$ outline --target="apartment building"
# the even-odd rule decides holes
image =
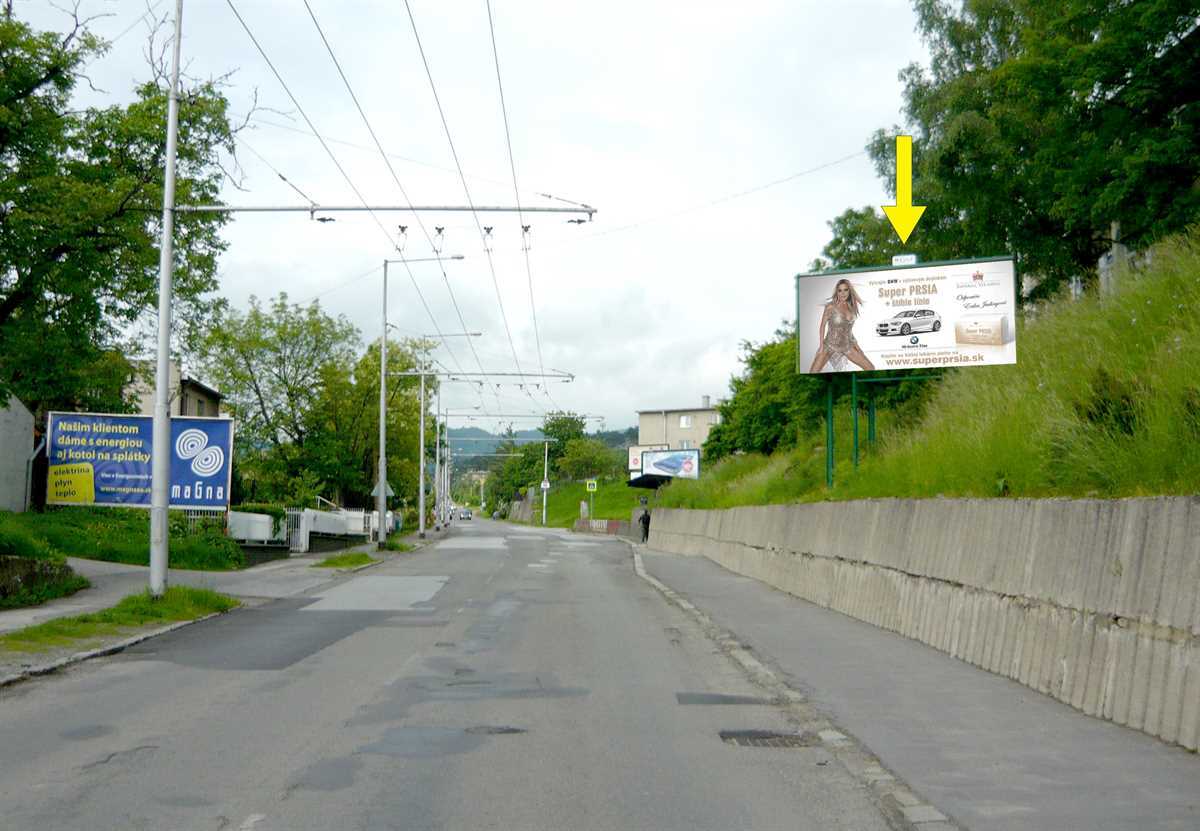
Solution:
[[[710,396],[704,395],[701,400],[701,407],[685,408],[638,410],[638,445],[666,444],[671,449],[699,449],[707,438],[712,426],[720,422],[719,410],[711,405]]]

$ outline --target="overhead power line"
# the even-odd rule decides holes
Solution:
[[[432,74],[430,66],[422,44],[411,6],[410,0],[404,0],[414,36],[440,118],[468,204],[473,206],[468,183],[464,174]],[[481,241],[483,245],[496,294],[498,306],[514,362],[518,370],[521,370],[499,286],[491,251],[477,213],[473,213]]]
[[[365,199],[304,110],[243,18],[232,0],[226,0],[227,4],[259,53],[268,66],[303,119],[347,184],[367,210],[393,249],[397,248],[396,241],[380,221],[377,215],[369,207]],[[441,330],[426,302],[410,270],[410,278],[433,325],[440,336]],[[448,345],[447,350],[456,365],[462,367]]]
[[[487,10],[489,27],[504,128],[505,138],[514,194],[518,210],[518,220],[521,226],[523,238],[522,248],[529,292],[531,312],[540,371],[544,373],[544,362],[540,338],[529,251],[529,227],[525,223],[520,203],[520,194],[511,139],[511,134],[502,80],[496,40],[494,20],[490,0],[484,0]],[[543,387],[543,391],[553,406],[557,406],[550,396],[548,389]]]

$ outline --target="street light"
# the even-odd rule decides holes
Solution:
[[[406,265],[413,263],[464,259],[463,255],[453,255],[446,257],[441,257],[406,259],[383,259],[382,311],[381,348],[379,418],[379,441],[376,507],[378,518],[378,528],[377,537],[379,550],[384,549],[387,535],[386,520],[387,488],[388,490],[386,463],[386,387],[387,365],[387,283],[389,263],[402,263]],[[424,403],[422,395],[422,420]]]

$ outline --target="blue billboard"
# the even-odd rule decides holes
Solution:
[[[49,413],[47,447],[49,466],[47,486],[47,504],[149,507],[151,502],[153,418],[149,416],[78,413]],[[172,417],[169,507],[222,510],[229,505],[232,465],[233,421],[226,418]]]

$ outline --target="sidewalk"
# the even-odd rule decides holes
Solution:
[[[972,831],[1200,829],[1200,757],[1133,730],[1090,717],[1012,681],[976,668],[917,642],[817,606],[726,570],[704,558],[662,554],[638,545],[646,571],[688,599],[749,646],[797,690],[855,736],[928,801]]]
[[[391,556],[391,552],[378,552],[373,543],[366,543],[343,551],[319,553],[272,561],[240,571],[202,571],[168,569],[167,584],[206,588],[237,597],[280,598],[298,594],[333,579],[339,572],[333,569],[311,569],[312,565],[334,554],[365,552],[377,557]],[[145,590],[149,585],[149,567],[75,558],[67,558],[71,568],[91,582],[92,586],[73,595],[32,607],[0,611],[0,634],[57,618],[98,611],[113,606],[125,596]]]

